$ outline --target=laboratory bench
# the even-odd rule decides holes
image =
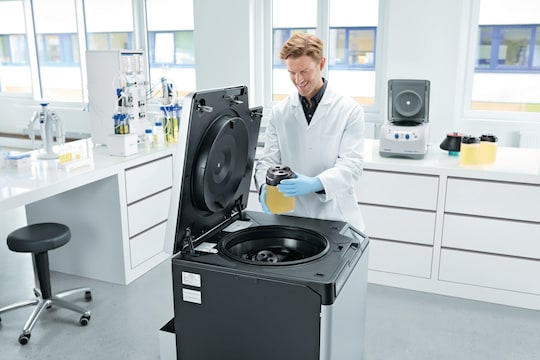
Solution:
[[[367,140],[366,145],[364,171],[356,188],[357,197],[362,209],[367,233],[371,240],[369,281],[373,283],[540,310],[540,283],[536,277],[540,272],[540,149],[498,147],[496,163],[483,165],[460,165],[459,157],[451,156],[436,145],[430,146],[424,159],[418,160],[380,157],[378,150],[378,141]]]
[[[106,146],[93,146],[91,138],[69,142],[69,160],[62,159],[48,160],[39,160],[36,156],[38,151],[30,151],[31,157],[24,162],[4,163],[0,171],[0,213],[21,207],[25,209],[27,223],[55,221],[67,224],[72,231],[72,239],[67,245],[54,251],[49,254],[51,270],[58,271],[119,284],[128,284],[169,257],[163,250],[166,225],[173,179],[172,172],[175,144],[163,148],[146,150],[140,145],[137,153],[126,157],[109,155]]]

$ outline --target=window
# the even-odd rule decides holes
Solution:
[[[158,90],[151,92],[157,96],[162,96],[160,83],[162,79],[174,85],[177,96],[182,97],[195,90],[195,55],[193,9],[192,0],[179,0],[175,1],[161,0],[146,0],[147,9],[150,77],[152,88]]]
[[[340,28],[330,28],[329,69],[365,69],[374,70],[375,64],[375,48],[376,28],[344,27]]]
[[[536,37],[540,29],[540,25],[501,25],[483,26],[481,25],[479,29],[480,38],[479,43],[477,65],[476,72],[540,72],[540,40]]]
[[[80,57],[77,36],[73,34],[38,34],[37,39],[38,59],[39,57],[42,66],[80,66]]]
[[[88,50],[111,50],[115,49],[126,50],[137,50],[133,48],[133,31],[132,0],[117,0],[113,1],[107,0],[84,1],[87,44]]]
[[[351,96],[364,105],[375,105],[375,87],[376,42],[379,8],[379,0],[329,0],[329,23],[330,27],[329,36],[329,79],[338,86],[341,91]]]
[[[183,66],[194,67],[195,63],[194,50],[194,32],[191,30],[187,31],[161,32],[149,32],[149,42],[151,50],[150,64],[158,66]]]
[[[272,21],[273,27],[273,66],[272,75],[273,81],[272,98],[274,102],[284,98],[288,95],[295,92],[295,87],[291,82],[283,61],[280,58],[279,52],[285,41],[296,32],[305,32],[315,34],[317,25],[317,0],[303,0],[299,1],[281,0],[273,0],[273,17]]]
[[[512,117],[516,119],[516,113],[523,113],[523,118],[527,118],[527,113],[540,112],[540,41],[539,37],[540,21],[540,2],[533,0],[481,0],[478,9],[478,35],[476,39],[475,67],[472,76],[471,96],[470,103],[465,107],[473,111],[487,111],[486,116],[494,117],[494,111],[500,114],[509,113],[501,117]],[[482,116],[478,112],[473,116]]]
[[[29,62],[28,45],[26,37],[26,25],[22,0],[14,1],[0,1],[0,94],[32,94],[32,76]]]
[[[285,0],[273,0],[273,101],[283,98],[295,90],[288,77],[284,73],[286,69],[284,63],[279,57],[279,52],[283,43],[296,32],[305,32],[315,34],[328,33],[328,40],[325,44],[327,55],[328,79],[345,93],[351,96],[364,105],[373,105],[375,101],[375,86],[376,42],[378,19],[378,0],[329,0],[323,3],[328,8],[318,12],[329,13],[328,20],[330,25],[326,30],[317,25],[317,5],[322,3],[312,0],[305,0],[301,2],[293,2]]]
[[[75,4],[74,0],[35,0],[33,1],[38,60],[40,71],[41,97],[48,100],[52,99],[61,100],[79,101],[83,100],[80,60],[80,52]],[[56,9],[62,9],[61,13]]]

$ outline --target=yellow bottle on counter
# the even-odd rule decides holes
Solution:
[[[478,137],[470,136],[463,136],[462,139],[460,149],[460,165],[475,165],[479,163],[479,154],[480,140]]]
[[[278,190],[277,185],[284,179],[292,178],[296,176],[292,170],[288,166],[276,165],[268,169],[266,175],[266,204],[268,208],[272,213],[277,214],[285,213],[294,210],[295,204],[295,197],[285,197],[283,193]]]
[[[494,163],[496,159],[497,147],[497,136],[490,134],[484,134],[480,137],[479,154],[479,159],[480,163],[485,164],[490,164]]]

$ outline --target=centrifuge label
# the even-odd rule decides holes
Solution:
[[[198,274],[187,272],[182,272],[182,284],[185,285],[196,287],[201,287],[201,279],[200,274]]]
[[[201,294],[201,292],[196,290],[186,289],[182,289],[182,293],[183,299],[184,301],[193,303],[200,304],[202,303]]]

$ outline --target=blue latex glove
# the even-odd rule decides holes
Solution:
[[[270,210],[268,208],[266,204],[266,184],[263,184],[261,190],[261,192],[259,198],[260,203],[263,210],[266,214],[272,214]]]
[[[306,176],[296,173],[296,177],[282,180],[277,186],[278,190],[283,193],[287,197],[300,196],[320,191],[324,189],[322,182],[316,177],[310,177]]]

